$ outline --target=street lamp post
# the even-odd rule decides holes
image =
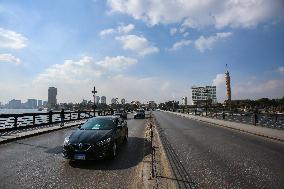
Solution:
[[[95,116],[95,112],[96,106],[95,99],[96,101],[96,96],[97,90],[96,92],[95,85],[92,92],[93,93],[94,101],[93,109],[94,113],[94,118]]]

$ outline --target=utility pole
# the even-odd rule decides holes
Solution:
[[[96,94],[97,92],[95,88],[95,85],[92,92],[93,93],[94,101],[93,109],[94,113],[94,118],[95,116],[96,102],[95,103],[96,98]]]

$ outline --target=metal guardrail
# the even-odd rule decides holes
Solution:
[[[211,118],[224,120],[233,122],[249,124],[261,126],[270,128],[279,129],[284,129],[284,116],[282,115],[269,114],[259,113],[257,115],[257,121],[255,124],[254,113],[248,112],[241,112],[235,113],[237,112],[223,111],[226,112],[224,118],[221,111],[197,111],[189,110],[177,109],[176,112],[185,113],[200,116],[210,117]]]
[[[24,129],[49,125],[56,124],[60,123],[61,121],[60,110],[59,112],[55,112],[49,111],[51,112],[41,113],[34,113],[12,114],[0,114],[0,132],[4,132],[8,131]],[[111,110],[97,110],[95,114],[94,111],[68,111],[64,112],[64,122],[68,122],[80,120],[87,119],[96,115],[109,115],[111,112]]]

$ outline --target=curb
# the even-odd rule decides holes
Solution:
[[[257,136],[266,138],[282,142],[284,142],[284,140],[280,138],[274,137],[267,135],[257,133],[248,131],[243,129],[240,129],[232,127],[225,125],[220,124],[207,121],[201,120],[197,118],[191,118],[185,115],[173,113],[171,112],[167,112],[170,113],[171,113],[177,116],[179,116],[183,117],[197,121],[202,122],[209,124],[226,128],[233,130],[242,132],[250,134]]]
[[[0,141],[0,145],[5,144],[10,142],[19,140],[32,137],[35,136],[37,136],[43,134],[49,133],[51,132],[65,129],[77,126],[82,124],[83,123],[78,123],[74,125],[67,126],[56,128],[49,130],[41,131],[27,135],[17,137]]]

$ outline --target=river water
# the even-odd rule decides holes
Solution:
[[[30,113],[43,113],[46,111],[40,111],[37,109],[0,109],[0,114],[15,114]]]

